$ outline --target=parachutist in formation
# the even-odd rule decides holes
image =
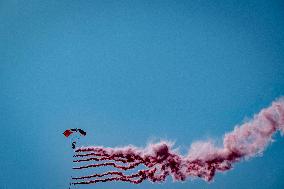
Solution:
[[[72,142],[72,149],[75,149],[76,147],[76,141]]]
[[[74,137],[73,134],[77,133],[81,135],[81,136],[85,136],[86,134],[86,132],[84,130],[76,128],[72,129],[68,129],[63,132],[64,135],[66,135],[64,136],[68,138],[69,137],[72,135],[73,136],[71,139],[72,143],[72,149],[75,149],[76,147],[76,140],[80,139],[79,138],[75,136]]]

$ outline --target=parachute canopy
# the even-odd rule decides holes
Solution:
[[[86,134],[86,132],[84,130],[75,128],[76,129],[68,129],[63,132],[63,135],[64,133],[65,137],[68,137],[72,134],[77,132],[81,134],[83,136],[87,135]]]

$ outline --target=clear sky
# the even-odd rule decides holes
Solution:
[[[70,175],[72,155],[69,143],[61,133],[68,128],[79,127],[84,129],[89,133],[80,142],[85,145],[90,144],[114,147],[131,144],[144,147],[151,140],[163,139],[174,140],[184,153],[193,141],[211,139],[221,141],[223,135],[264,107],[268,106],[276,98],[284,94],[284,1],[245,0],[241,1],[131,1],[53,0],[0,0],[0,159],[0,189],[58,189],[67,188]],[[93,188],[118,189],[150,188],[157,189],[187,188],[202,189],[238,188],[275,189],[284,188],[284,139],[278,134],[274,143],[268,147],[263,156],[236,164],[231,172],[217,174],[213,182],[209,184],[199,179],[182,183],[173,183],[170,178],[163,184],[154,184],[147,182],[137,185],[115,182],[79,187],[89,189]]]

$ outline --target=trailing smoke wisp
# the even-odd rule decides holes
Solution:
[[[115,171],[109,171],[104,173],[72,178],[74,185],[79,184],[90,184],[99,182],[116,181],[123,181],[138,184],[145,180],[149,180],[153,182],[161,182],[165,180],[167,176],[171,176],[176,181],[183,181],[190,177],[199,177],[208,181],[212,180],[217,170],[221,172],[231,169],[233,163],[237,162],[245,158],[249,158],[263,152],[267,145],[272,141],[272,137],[275,132],[280,131],[283,135],[284,129],[284,99],[278,99],[269,107],[260,111],[260,113],[254,116],[253,119],[238,126],[231,132],[224,135],[223,142],[223,147],[218,147],[210,142],[197,142],[192,144],[187,155],[180,155],[177,150],[172,148],[172,143],[165,141],[154,144],[150,144],[145,148],[140,148],[133,146],[127,146],[123,148],[110,148],[95,146],[82,147],[75,150],[74,161],[75,165],[73,169],[79,170],[97,167],[108,166],[117,170]],[[137,172],[126,176],[122,171],[135,169],[142,164],[146,168]],[[81,161],[89,164],[80,166],[78,165]]]

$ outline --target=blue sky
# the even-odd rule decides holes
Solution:
[[[56,189],[67,188],[70,175],[72,155],[68,141],[61,134],[66,128],[81,127],[89,133],[81,140],[82,144],[104,145],[113,147],[131,144],[142,146],[152,140],[165,139],[172,140],[185,152],[193,141],[212,139],[221,141],[224,133],[232,130],[234,126],[270,104],[274,99],[284,94],[284,1],[278,1],[151,1],[66,1],[44,0],[38,1],[0,0],[0,136],[0,188],[6,189]],[[170,178],[165,184],[153,184],[146,182],[140,185],[121,183],[108,183],[79,187],[89,189],[94,188],[119,189],[150,188],[157,189],[184,188],[207,189],[228,188],[232,189],[243,188],[272,189],[284,188],[284,163],[284,139],[278,134],[274,143],[265,151],[264,155],[235,165],[234,169],[224,174],[220,172],[210,184],[198,179],[184,183],[173,183]]]

